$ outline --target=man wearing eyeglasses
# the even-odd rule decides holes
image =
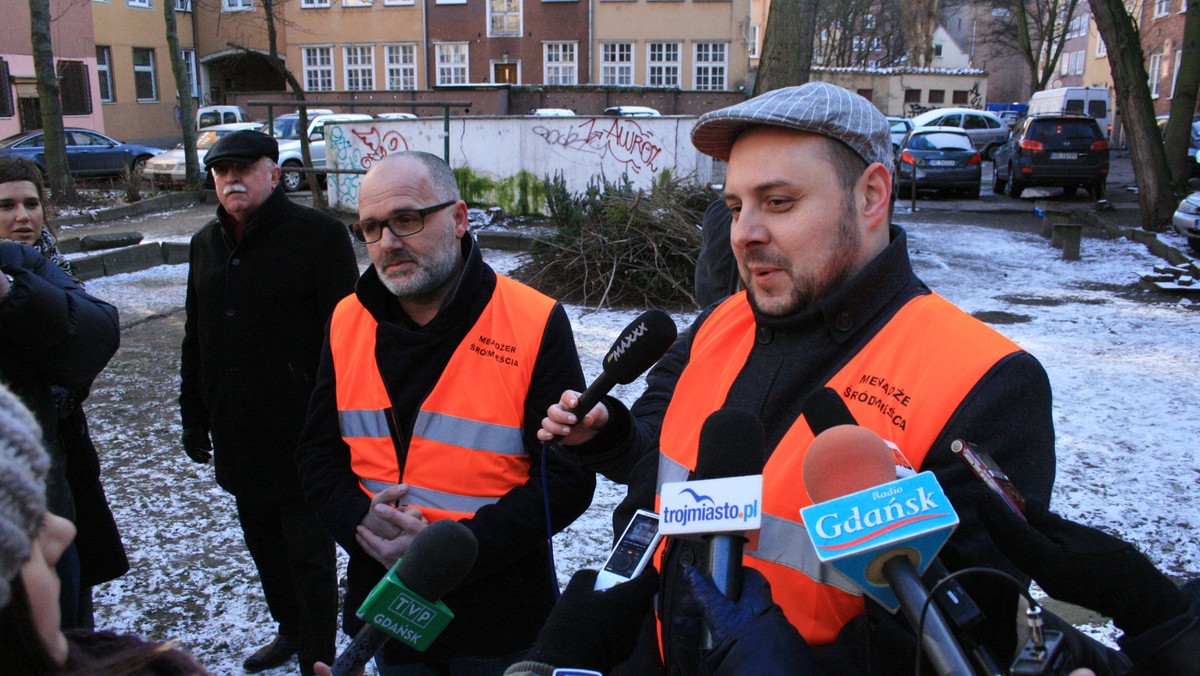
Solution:
[[[339,220],[289,201],[281,186],[276,139],[255,131],[236,131],[221,138],[205,156],[206,168],[213,175],[220,204],[216,218],[196,233],[191,242],[181,366],[181,407],[184,449],[191,460],[204,464],[215,458],[216,481],[233,495],[247,547],[255,562],[271,616],[278,624],[276,637],[243,662],[249,674],[283,664],[299,653],[301,673],[310,673],[314,662],[333,658],[337,625],[336,551],[330,536],[303,498],[294,463],[294,451],[305,421],[308,399],[314,383],[325,324],[336,303],[352,291],[359,270],[349,237]]]
[[[466,580],[443,598],[456,617],[423,654],[391,641],[375,657],[381,674],[500,674],[532,645],[555,600],[557,586],[552,567],[549,537],[567,526],[589,506],[595,485],[594,474],[543,450],[536,436],[545,407],[556,400],[564,383],[584,384],[569,319],[561,305],[531,288],[495,273],[485,262],[468,229],[468,215],[449,165],[426,152],[392,154],[370,169],[359,187],[359,221],[351,225],[355,238],[365,244],[372,263],[332,315],[297,462],[307,498],[350,558],[343,624],[351,635],[362,625],[354,615],[367,594],[425,526],[439,519],[456,519],[470,528],[479,543],[478,558]]]

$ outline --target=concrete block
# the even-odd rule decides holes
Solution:
[[[61,253],[66,254],[80,253],[82,251],[80,238],[76,237],[70,237],[57,240],[57,248]]]
[[[102,255],[96,255],[73,259],[71,263],[76,275],[80,280],[85,281],[102,277],[106,274]]]
[[[115,232],[87,235],[80,240],[81,251],[94,251],[111,249],[136,245],[142,241],[143,235],[138,232],[128,231],[130,232]]]
[[[163,263],[170,265],[188,263],[190,247],[187,243],[175,242],[163,242],[161,245],[162,259]]]
[[[118,250],[103,255],[105,274],[110,275],[138,271],[162,264],[162,257],[161,246],[156,243],[139,245]]]
[[[1063,250],[1062,259],[1067,260],[1079,260],[1082,230],[1083,226],[1079,224],[1063,223],[1056,223],[1053,227],[1053,234],[1052,245],[1058,242],[1055,246]]]

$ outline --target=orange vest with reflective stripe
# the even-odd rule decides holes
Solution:
[[[397,423],[376,360],[376,321],[352,293],[334,309],[330,329],[330,346],[334,363],[337,405],[342,438],[350,448],[352,469],[369,495],[401,481],[411,486],[405,502],[420,509],[429,520],[466,518],[528,480],[530,463],[524,445],[524,405],[542,337],[555,301],[530,288],[499,275],[492,298],[452,355],[437,382],[421,404],[412,429],[404,468],[400,467],[391,427]]]
[[[1019,346],[933,293],[911,300],[826,383],[839,394],[856,420],[896,446],[918,471],[930,448],[958,406],[987,371],[1006,355],[1019,351]],[[803,480],[803,460],[814,435],[802,414],[782,438],[764,468],[763,522],[757,551],[746,551],[745,565],[760,570],[769,581],[774,599],[810,645],[830,644],[844,625],[864,610],[863,601],[853,584],[835,571],[820,567],[798,511],[811,504]],[[755,340],[756,325],[744,291],[721,304],[700,327],[694,339],[688,364],[681,374],[661,430],[658,484],[684,480],[695,467],[701,423],[711,413],[724,406],[730,388],[745,364]]]

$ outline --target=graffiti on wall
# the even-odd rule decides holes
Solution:
[[[342,127],[330,125],[327,140],[327,156],[336,157],[336,166],[340,169],[356,169],[367,170],[386,156],[393,153],[409,150],[407,139],[396,130],[388,130],[384,132],[373,126],[367,131],[351,129],[352,139],[345,135]],[[339,201],[344,201],[356,204],[362,176],[357,174],[331,174],[329,180],[335,183]]]
[[[618,118],[593,118],[567,130],[548,128],[540,125],[533,128],[532,133],[541,138],[548,144],[575,151],[595,155],[601,158],[614,160],[636,174],[647,168],[652,174],[659,171],[658,161],[663,149],[654,133],[643,129],[636,121]]]

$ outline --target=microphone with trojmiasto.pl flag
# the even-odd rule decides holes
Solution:
[[[741,595],[744,545],[761,527],[762,475],[764,461],[765,435],[760,420],[750,412],[734,408],[722,408],[709,415],[701,428],[696,468],[690,481],[665,483],[661,490],[661,534],[675,537],[698,538],[707,541],[708,547],[704,570],[725,597],[736,601]],[[712,647],[712,635],[706,631],[704,639],[706,649]]]
[[[417,534],[406,553],[374,588],[356,613],[366,623],[332,667],[333,676],[348,676],[357,673],[389,639],[399,641],[419,651],[425,651],[453,618],[453,614],[440,599],[458,585],[467,575],[474,565],[478,550],[478,542],[469,528],[457,521],[441,520],[431,524]]]

